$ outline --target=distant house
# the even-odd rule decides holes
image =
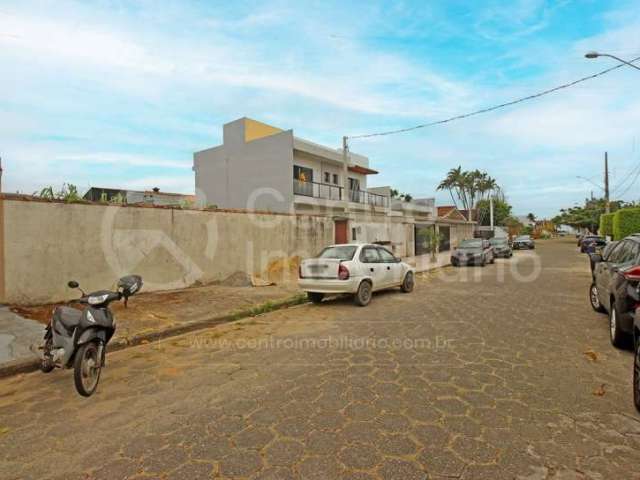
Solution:
[[[531,221],[526,215],[524,216],[516,216],[517,220],[524,226],[526,226],[535,227],[536,223],[535,221]]]
[[[389,211],[390,197],[367,188],[367,177],[379,173],[369,167],[369,158],[348,151],[348,164],[345,168],[342,150],[320,145],[295,136],[292,130],[285,130],[244,117],[223,125],[223,144],[194,153],[194,167],[196,188],[200,205],[216,204],[221,207],[291,213],[325,213],[329,215],[343,214],[346,208],[351,211],[360,213],[374,209],[382,215]],[[348,190],[348,197],[344,192],[345,184]]]
[[[437,206],[437,215],[439,219],[455,220],[460,221],[467,221],[467,210],[462,211],[458,209],[454,206]]]
[[[509,234],[508,230],[504,227],[498,226],[494,226],[492,231],[491,226],[476,226],[475,236],[481,238],[509,238]]]
[[[82,196],[86,200],[96,202],[110,202],[119,200],[123,203],[134,205],[138,205],[142,204],[164,206],[182,206],[186,204],[194,204],[197,196],[193,195],[165,192],[161,192],[157,187],[147,191],[128,190],[97,187],[92,187]]]

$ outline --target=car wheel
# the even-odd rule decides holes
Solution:
[[[310,301],[315,304],[320,304],[322,301],[324,297],[324,293],[314,292],[307,292],[307,295]]]
[[[495,255],[492,255],[490,263],[493,264],[495,263]]]
[[[409,293],[413,291],[415,282],[413,272],[407,272],[401,285],[401,290],[405,293]]]
[[[370,282],[364,279],[360,284],[354,298],[356,305],[361,306],[366,306],[370,303],[372,295],[372,286]]]
[[[611,306],[609,316],[609,321],[610,339],[613,346],[617,348],[623,348],[627,346],[628,337],[626,333],[621,330],[619,323],[619,314],[615,305],[615,301],[613,298],[611,301]]]
[[[453,258],[451,262],[454,267],[458,267],[459,265],[459,264],[458,260],[454,259]]]
[[[634,404],[637,411],[640,412],[640,339],[639,337],[635,344],[634,360],[633,381],[633,392]]]
[[[606,312],[604,308],[601,304],[598,296],[598,292],[596,284],[592,283],[589,289],[589,299],[593,310],[600,313]]]

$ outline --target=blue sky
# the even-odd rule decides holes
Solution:
[[[583,53],[594,48],[628,58],[640,56],[640,1],[546,1],[337,2],[75,1],[1,1],[0,6],[0,149],[4,167],[3,190],[29,192],[70,181],[83,190],[93,185],[193,192],[192,152],[218,144],[223,123],[246,115],[293,131],[301,137],[338,148],[342,136],[410,126],[487,106],[541,90],[611,66],[608,59],[586,60]],[[580,175],[601,181],[603,151],[609,150],[614,194],[626,200],[640,200],[640,178],[634,185],[628,175],[640,161],[640,72],[626,68],[560,93],[486,115],[401,135],[354,141],[352,150],[367,155],[380,174],[370,179],[371,185],[392,185],[415,196],[434,196],[437,184],[453,166],[485,169],[503,185],[516,214],[552,215],[560,208],[579,202],[598,188],[575,177]],[[448,203],[448,195],[438,193],[440,203]]]

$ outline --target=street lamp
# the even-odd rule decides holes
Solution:
[[[599,57],[608,57],[616,60],[624,64],[634,68],[640,70],[640,67],[630,62],[624,60],[616,56],[609,54],[603,53],[599,53],[594,51],[590,51],[585,54],[585,57],[589,59],[595,59]]]

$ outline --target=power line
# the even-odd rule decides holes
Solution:
[[[410,127],[380,132],[350,136],[349,139],[359,139],[403,133],[432,126],[443,124],[500,109],[526,101],[541,97],[554,92],[571,87],[582,82],[599,77],[619,68],[626,66],[625,64],[619,64],[599,72],[559,86],[534,94],[504,103],[470,112],[465,114],[457,115],[446,119],[418,125]],[[640,60],[640,57],[636,57],[628,63],[633,63]]]
[[[640,168],[638,168],[638,170],[636,173],[634,178],[627,188],[622,193],[618,195],[618,198],[621,198],[634,186],[640,175]]]
[[[614,193],[618,190],[622,188],[639,170],[640,172],[640,163],[633,168],[631,170],[619,184],[612,189],[612,193]]]

